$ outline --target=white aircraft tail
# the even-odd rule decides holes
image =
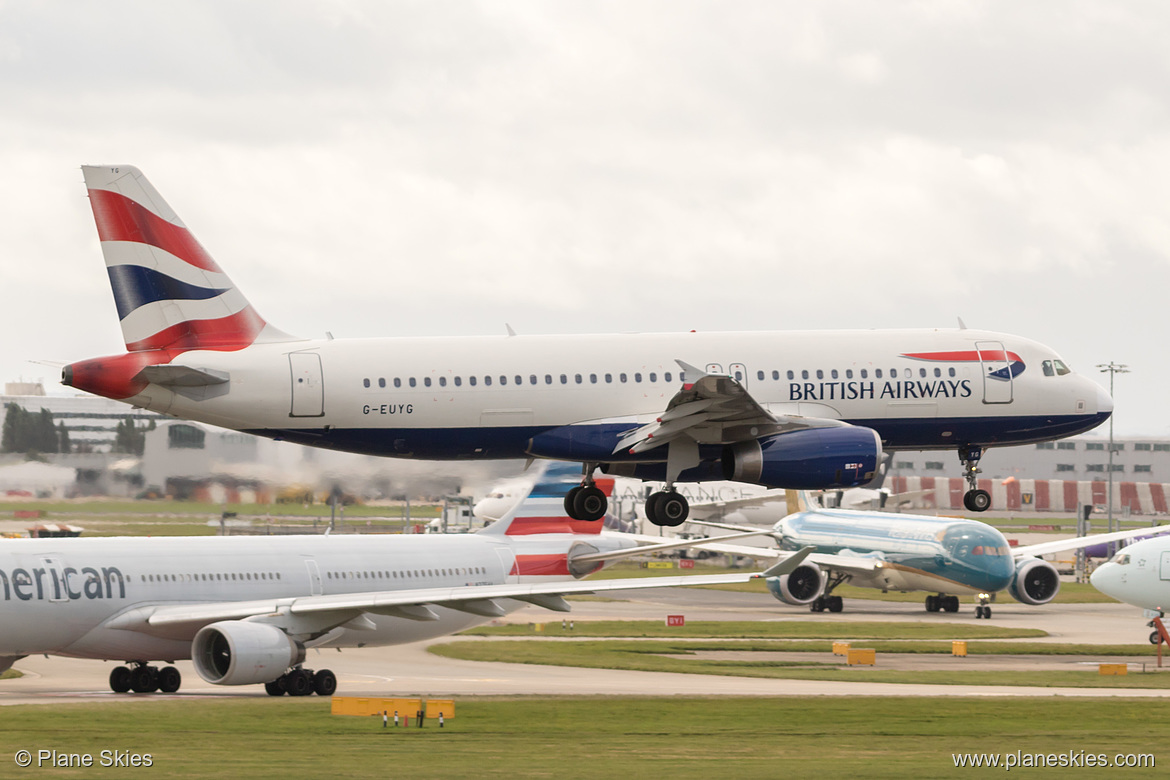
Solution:
[[[208,349],[229,351],[241,349],[257,341],[287,341],[291,337],[268,325],[182,222],[144,175],[132,166],[82,166],[127,351]]]

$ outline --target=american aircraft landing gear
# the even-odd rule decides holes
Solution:
[[[979,602],[976,608],[976,619],[990,619],[992,615],[991,608],[989,604],[990,596],[984,592],[979,595]]]
[[[977,475],[980,471],[977,466],[982,454],[982,447],[976,447],[964,446],[959,448],[959,457],[964,467],[964,478],[967,482],[969,488],[964,495],[963,502],[968,511],[978,512],[986,511],[991,505],[991,497],[988,492],[977,487]]]
[[[944,612],[954,613],[958,612],[960,606],[958,597],[940,594],[936,595],[928,595],[925,600],[925,607],[927,611],[933,612],[946,611]]]
[[[337,681],[334,673],[327,669],[315,672],[300,667],[296,667],[275,680],[265,684],[265,690],[269,696],[281,696],[286,693],[291,696],[306,696],[315,693],[320,696],[332,696],[337,687]]]
[[[569,491],[564,500],[564,506],[566,513],[571,519],[585,521],[597,521],[604,517],[608,508],[608,502],[604,492],[595,486],[592,474],[596,467],[594,463],[586,463],[583,467],[585,475],[582,485],[573,488]]]
[[[173,693],[179,690],[181,683],[181,675],[178,669],[173,666],[166,666],[160,669],[143,662],[134,662],[133,668],[126,666],[115,667],[110,673],[109,684],[112,691],[116,693],[126,693],[132,690],[137,693],[148,693],[158,691],[164,693]]]

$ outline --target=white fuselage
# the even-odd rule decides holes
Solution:
[[[134,618],[143,610],[161,606],[269,600],[274,604],[300,597],[488,585],[529,581],[573,580],[563,568],[566,552],[581,536],[552,534],[513,539],[473,534],[444,536],[414,535],[247,537],[189,537],[4,540],[0,550],[0,658],[40,653],[118,660],[189,659],[196,625],[152,629]],[[342,647],[395,644],[445,635],[491,619],[436,605],[437,620],[424,621],[370,614],[376,629],[337,628],[305,644]],[[596,535],[588,542],[596,549],[620,548],[634,543]],[[523,604],[505,598],[501,602],[510,612]]]
[[[737,378],[758,403],[771,413],[840,420],[876,429],[887,449],[925,449],[1016,444],[1061,437],[1086,430],[1108,418],[1113,402],[1096,384],[1075,373],[1050,371],[1058,356],[1042,344],[1004,334],[970,330],[843,331],[364,339],[260,343],[235,351],[193,350],[176,355],[171,363],[227,376],[229,380],[213,388],[147,385],[120,399],[158,412],[301,443],[369,454],[440,459],[540,456],[577,460],[605,460],[621,433],[661,415],[684,381],[678,361]],[[545,451],[536,436],[569,425],[584,449]],[[1012,359],[980,361],[980,352],[995,349]],[[651,451],[642,460],[661,460],[666,454]],[[93,391],[117,397],[108,386]]]
[[[1164,536],[1133,543],[1120,550],[1113,558],[1097,567],[1091,576],[1091,583],[1103,593],[1113,598],[1145,609],[1163,611],[1170,607],[1170,537]]]

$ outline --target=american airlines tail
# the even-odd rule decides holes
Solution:
[[[83,171],[127,351],[167,350],[177,352],[195,349],[234,351],[260,341],[283,341],[291,338],[267,324],[142,173],[133,166],[83,166]]]

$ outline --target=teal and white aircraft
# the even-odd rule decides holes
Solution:
[[[845,582],[855,586],[898,592],[926,591],[925,606],[928,611],[958,612],[960,595],[979,596],[976,618],[991,618],[990,594],[1006,590],[1015,599],[1030,606],[1048,603],[1058,594],[1060,583],[1056,567],[1038,556],[1168,530],[1169,526],[1058,540],[1013,548],[999,530],[978,520],[822,508],[794,499],[791,513],[776,524],[769,535],[778,540],[778,550],[721,543],[716,538],[701,548],[757,558],[783,558],[796,550],[811,546],[817,550],[792,572],[766,580],[771,594],[785,603],[810,606],[811,611],[841,612],[844,600],[832,591]],[[692,521],[697,524],[747,533],[750,527]]]

